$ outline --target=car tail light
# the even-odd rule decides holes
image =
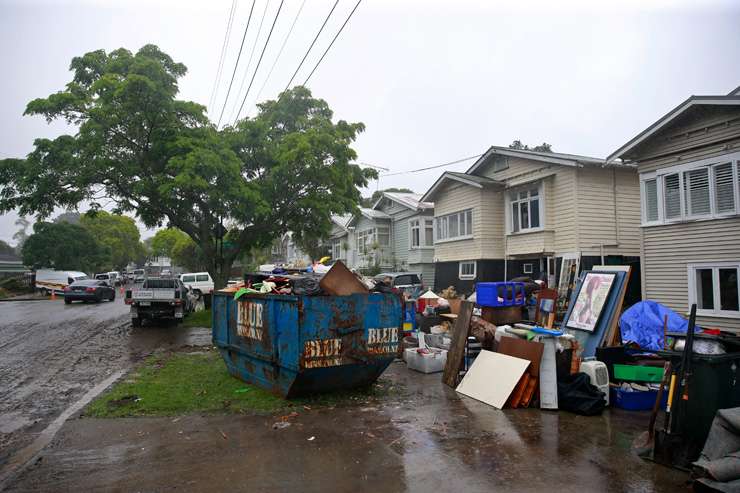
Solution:
[[[133,302],[134,301],[130,298],[126,298],[124,301],[126,305],[131,305]]]
[[[182,304],[182,300],[180,299],[176,299],[172,302],[170,303],[173,305],[180,305]]]
[[[84,290],[87,292],[95,292],[95,288],[93,287],[89,287]]]

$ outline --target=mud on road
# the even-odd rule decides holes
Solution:
[[[127,369],[159,347],[181,344],[187,333],[174,326],[131,328],[127,307],[120,298],[114,302],[64,305],[62,301],[0,302],[0,471],[14,453],[33,441],[45,427],[89,390],[115,372]]]

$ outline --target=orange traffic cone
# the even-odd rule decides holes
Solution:
[[[55,291],[53,288],[51,291],[51,301],[56,300],[56,296]]]

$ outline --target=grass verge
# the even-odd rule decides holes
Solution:
[[[203,327],[212,328],[212,318],[211,309],[190,313],[188,316],[184,318],[182,323],[182,327],[188,328],[193,327]]]
[[[365,405],[369,402],[386,397],[398,387],[383,379],[368,388],[351,391],[322,394],[308,398],[284,400],[258,387],[246,384],[230,375],[218,351],[212,350],[205,353],[171,353],[151,356],[133,373],[93,401],[83,413],[88,417],[170,416],[195,413],[250,413],[267,414],[303,406],[324,407],[347,405]]]

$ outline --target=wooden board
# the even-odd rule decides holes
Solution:
[[[465,349],[470,328],[470,324],[473,312],[473,303],[466,301],[461,301],[460,311],[454,325],[453,330],[452,339],[448,353],[445,368],[442,377],[442,382],[451,387],[455,388],[459,381],[459,373],[463,362]]]
[[[529,361],[498,353],[482,350],[475,360],[455,391],[500,409],[503,407],[522,376],[530,365]]]
[[[542,341],[544,345],[544,349],[540,369],[539,381],[540,387],[540,407],[543,409],[558,409],[557,383],[556,364],[556,343],[554,338],[550,337],[543,337]]]
[[[497,352],[519,358],[525,359],[531,362],[529,370],[530,376],[535,377],[539,377],[540,365],[544,348],[544,344],[540,342],[535,342],[517,338],[501,338],[498,345]]]
[[[331,268],[323,277],[319,283],[320,287],[328,294],[338,296],[344,296],[354,294],[364,294],[369,293],[368,288],[339,260],[337,260]]]

